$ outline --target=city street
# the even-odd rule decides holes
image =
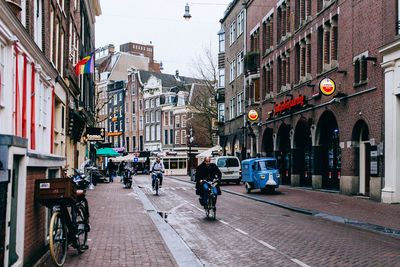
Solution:
[[[96,189],[88,193],[92,216],[91,217],[92,230],[89,236],[89,251],[77,256],[71,248],[65,266],[130,266],[139,265],[160,266],[190,265],[221,266],[376,266],[400,266],[400,239],[395,237],[292,211],[224,192],[218,199],[217,208],[217,220],[213,221],[206,219],[204,210],[199,205],[193,184],[168,177],[164,178],[164,185],[157,197],[151,189],[149,176],[134,176],[133,189],[124,189],[121,183],[99,184]],[[177,237],[184,244],[186,251],[176,253]],[[150,205],[162,216],[157,215],[161,220],[154,220]],[[222,187],[240,189],[243,185],[231,185]],[[166,221],[174,231],[161,230],[166,226]],[[186,264],[182,259],[191,254]]]

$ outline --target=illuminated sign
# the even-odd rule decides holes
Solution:
[[[103,128],[87,127],[86,132],[86,139],[89,141],[104,141],[105,139],[105,129]]]
[[[287,100],[281,103],[274,106],[274,110],[273,113],[274,117],[277,113],[281,114],[281,113],[286,111],[286,110],[290,111],[293,107],[299,106],[301,107],[303,106],[305,102],[305,98],[304,95],[300,95],[296,98],[291,100]]]
[[[249,119],[253,121],[257,119],[258,118],[258,114],[257,111],[253,110],[250,110],[248,113],[248,115]]]
[[[117,136],[122,135],[122,132],[111,132],[106,135],[110,136]]]
[[[117,118],[113,117],[112,119],[112,123],[113,122],[117,121]]]
[[[321,80],[319,84],[319,89],[322,94],[326,96],[332,95],[335,92],[336,88],[335,83],[332,79],[328,78],[324,78],[326,79]]]

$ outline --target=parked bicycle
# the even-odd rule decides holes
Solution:
[[[205,208],[206,216],[207,218],[211,218],[213,220],[217,219],[216,218],[216,203],[217,195],[213,192],[216,190],[212,190],[217,186],[218,182],[217,178],[216,180],[215,178],[213,182],[206,181],[204,182],[208,184],[207,193],[207,201],[204,207]]]
[[[38,201],[52,210],[52,215],[49,228],[49,246],[51,257],[56,266],[62,266],[65,261],[69,244],[77,250],[79,254],[88,249],[87,242],[88,232],[90,232],[89,215],[89,210],[88,203],[85,196],[85,192],[90,182],[85,179],[75,181],[76,187],[70,178],[60,178],[56,179],[42,179],[37,181],[37,197]]]

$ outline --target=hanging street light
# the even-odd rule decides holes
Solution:
[[[189,7],[188,2],[185,7],[185,14],[183,16],[185,19],[186,20],[188,21],[191,17],[190,13],[189,12]]]

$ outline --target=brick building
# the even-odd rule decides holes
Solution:
[[[90,113],[93,109],[93,76],[89,75],[75,77],[74,68],[76,62],[94,50],[94,18],[101,13],[99,2],[95,0],[91,1],[24,1],[15,0],[11,1],[0,1],[0,68],[0,183],[0,266],[29,266],[46,251],[48,243],[47,233],[48,217],[48,210],[34,201],[34,185],[37,178],[61,177],[62,168],[77,166],[81,157],[83,163],[84,152],[79,155],[80,135],[86,125],[85,116],[90,120]],[[83,119],[79,122],[71,119],[70,110]],[[77,131],[79,136],[75,139]]]
[[[218,119],[221,126],[219,130],[219,135],[222,143],[225,148],[225,154],[237,156],[241,159],[245,159],[245,153],[244,122],[245,113],[244,112],[244,80],[245,28],[245,9],[241,1],[236,0],[231,2],[224,16],[220,21],[221,25],[221,29],[218,33],[219,41],[218,70],[219,77],[217,98],[219,114]]]
[[[258,112],[258,119],[254,121],[248,119],[249,126],[246,130],[247,141],[246,145],[248,154],[252,157],[261,156],[275,156],[278,160],[283,184],[338,190],[342,193],[367,195],[376,200],[381,200],[381,191],[385,183],[382,158],[378,156],[384,139],[384,83],[382,70],[379,68],[382,58],[378,50],[381,46],[393,40],[397,34],[391,21],[396,21],[396,12],[381,13],[385,10],[397,10],[395,1],[390,2],[358,2],[334,0],[266,1],[252,0],[246,2],[246,30],[245,81],[246,113],[252,110]],[[331,95],[322,95],[320,88],[326,93],[335,89]],[[228,31],[225,39],[231,38]]]

